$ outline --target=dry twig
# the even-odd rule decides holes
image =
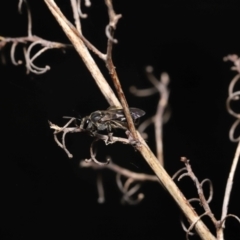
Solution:
[[[167,73],[162,73],[159,81],[153,74],[153,69],[150,65],[146,69],[147,75],[147,79],[153,84],[154,88],[142,90],[138,90],[136,87],[132,86],[129,90],[135,95],[141,97],[149,96],[157,92],[161,95],[160,96],[157,108],[156,114],[143,122],[138,128],[139,132],[143,133],[147,127],[149,127],[153,122],[154,126],[155,132],[155,137],[157,156],[158,159],[161,164],[164,165],[163,148],[162,130],[164,121],[164,116],[168,102],[169,94],[168,86],[169,82],[169,77]]]
[[[185,168],[180,169],[177,173],[174,174],[173,178],[175,178],[179,175],[178,180],[182,179],[182,178],[187,176],[191,178],[193,181],[197,189],[199,198],[193,198],[187,201],[190,202],[196,201],[200,202],[204,210],[204,213],[199,217],[199,221],[203,216],[207,215],[210,218],[214,225],[216,230],[216,235],[218,240],[223,240],[224,238],[223,232],[225,219],[229,217],[233,217],[240,222],[240,220],[236,215],[228,214],[227,216],[227,205],[223,205],[223,210],[225,214],[224,218],[222,217],[221,216],[221,220],[217,220],[211,210],[209,204],[212,199],[213,195],[213,189],[211,181],[209,179],[205,179],[200,183],[198,179],[192,170],[191,166],[188,159],[182,156],[181,161],[185,164]],[[206,199],[206,198],[203,191],[203,186],[205,182],[209,182],[210,189],[210,193],[208,199]],[[181,224],[183,228],[186,233],[186,237],[188,240],[188,235],[192,235],[192,233],[190,232],[198,220],[196,220],[196,222],[191,224],[187,231],[186,228],[182,220]],[[225,198],[226,204],[228,203],[230,192],[225,191]],[[232,189],[228,188],[228,191]],[[181,173],[185,171],[187,172],[183,173]]]
[[[135,185],[131,189],[130,187],[133,183],[140,182],[150,181],[159,182],[158,178],[154,175],[152,175],[141,173],[137,173],[121,167],[115,164],[111,161],[107,164],[103,165],[99,165],[94,162],[90,162],[82,161],[80,163],[80,167],[90,168],[97,169],[108,169],[114,172],[116,172],[116,179],[117,185],[122,193],[123,193],[122,199],[122,203],[127,203],[132,205],[138,203],[144,198],[144,194],[140,193],[138,194],[136,199],[133,199],[133,195],[139,190],[140,186],[140,184]],[[97,180],[97,182],[99,197],[98,199],[105,199],[104,195],[104,191],[102,189],[103,187],[101,182]],[[128,179],[126,181],[123,185],[121,178],[122,177],[124,177]]]
[[[237,216],[230,214],[228,214],[228,206],[233,185],[233,181],[240,155],[240,137],[234,138],[234,134],[236,129],[240,122],[240,114],[235,112],[231,107],[230,105],[231,101],[235,101],[239,100],[240,95],[240,91],[238,91],[234,92],[234,88],[237,82],[240,78],[240,58],[236,55],[229,55],[224,58],[224,61],[231,61],[234,65],[231,69],[235,71],[237,71],[238,74],[233,78],[229,85],[229,94],[226,105],[227,105],[227,110],[230,114],[236,118],[236,121],[235,121],[230,129],[229,134],[230,140],[234,142],[238,142],[238,143],[233,160],[228,178],[225,190],[224,198],[222,207],[221,224],[221,228],[219,228],[218,235],[219,239],[222,240],[224,239],[224,236],[223,231],[225,227],[225,221],[228,216],[232,216],[240,222],[239,218]]]
[[[24,45],[24,50],[23,52],[25,60],[26,65],[27,73],[32,72],[36,74],[42,74],[49,70],[50,68],[49,66],[41,67],[36,66],[33,62],[34,61],[44,52],[50,49],[56,48],[60,48],[63,49],[68,47],[72,47],[72,45],[49,41],[37,36],[32,34],[32,21],[30,9],[27,3],[28,2],[24,0],[20,0],[19,3],[18,7],[20,14],[21,12],[23,2],[25,3],[27,7],[28,21],[28,32],[27,36],[13,38],[0,36],[0,50],[8,44],[12,44],[11,47],[10,54],[11,62],[15,65],[19,65],[23,63],[23,61],[19,60],[17,61],[15,58],[16,47],[21,44],[22,45]],[[32,56],[32,50],[34,46],[35,46],[38,45],[42,48]]]

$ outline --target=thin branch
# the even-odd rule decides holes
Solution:
[[[57,140],[55,140],[59,146],[65,150],[66,146],[65,145],[65,138],[66,134],[70,133],[87,132],[89,132],[88,131],[75,126],[76,127],[69,127],[72,122],[75,121],[75,118],[70,118],[70,120],[62,127],[57,126],[59,125],[54,124],[49,121],[50,128],[54,130],[54,134]],[[132,142],[131,139],[124,138],[120,137],[111,136],[111,141],[109,141],[109,135],[105,135],[98,133],[96,133],[95,136],[96,140],[102,140],[104,141],[106,145],[115,143],[116,142],[120,142],[124,144],[130,144],[131,146]],[[62,143],[60,143],[56,136],[58,136],[56,135],[62,132],[63,134],[62,139]]]
[[[28,32],[27,30],[28,34],[28,37],[31,37],[32,35],[32,21],[31,12],[28,4],[26,0],[19,0],[18,9],[19,13],[23,12],[22,11],[22,9],[21,11],[23,2],[25,3],[27,9],[28,21]]]
[[[81,28],[80,15],[81,11],[80,8],[81,10],[80,5],[80,0],[70,0],[73,13],[73,15],[75,23],[76,28],[80,34],[82,32]]]
[[[111,107],[112,106],[120,106],[120,104],[114,93],[105,79],[89,52],[81,39],[79,38],[77,30],[75,32],[71,26],[70,28],[69,22],[62,13],[60,9],[58,7],[53,0],[44,0],[49,9],[52,13],[73,45],[84,62],[89,71],[93,77],[104,96],[107,100]]]
[[[108,38],[108,45],[110,49],[111,50],[107,50],[107,53],[108,51],[111,55],[112,49],[111,51],[112,46],[113,45],[109,43],[117,43],[117,40],[113,38],[114,32],[114,31],[116,28],[117,24],[119,20],[122,16],[121,14],[116,14],[113,8],[112,1],[113,0],[105,0],[105,3],[107,7],[108,11],[109,19],[109,23],[107,27],[106,28],[106,34]]]
[[[91,168],[105,168],[117,173],[118,173],[125,177],[134,179],[136,181],[150,181],[159,182],[159,180],[155,175],[151,175],[142,173],[137,173],[121,167],[115,164],[111,161],[110,162],[108,165],[100,166],[99,167],[95,164],[92,162],[87,162],[81,161],[80,163],[80,167]]]
[[[159,81],[154,77],[153,72],[153,68],[148,67],[147,70],[149,80],[153,83],[158,90],[161,96],[157,107],[157,111],[154,118],[155,134],[155,139],[157,152],[157,156],[161,164],[164,165],[163,148],[162,134],[163,116],[165,110],[168,103],[169,94],[168,87],[169,81],[169,77],[167,73],[162,73]]]
[[[187,174],[182,174],[185,176],[187,176],[188,175],[193,181],[194,182],[197,189],[199,198],[203,207],[205,211],[211,219],[214,225],[217,226],[218,226],[218,222],[216,218],[214,216],[211,210],[207,200],[206,199],[202,188],[202,184],[201,184],[196,176],[192,170],[191,166],[188,159],[184,157],[181,157],[181,161],[185,164],[187,170]]]
[[[224,198],[222,208],[221,222],[223,223],[221,228],[219,229],[219,233],[218,233],[223,239],[223,229],[225,225],[223,220],[226,218],[228,210],[228,205],[230,200],[231,190],[232,192],[233,181],[240,155],[240,144],[239,137],[235,139],[234,137],[234,133],[236,128],[239,124],[240,120],[240,114],[235,112],[231,109],[230,102],[231,100],[236,101],[234,100],[239,100],[240,92],[240,91],[238,91],[234,92],[234,88],[237,82],[240,78],[240,74],[238,74],[232,79],[232,80],[229,85],[229,96],[227,100],[227,111],[232,115],[237,118],[236,120],[230,129],[229,133],[230,137],[230,139],[234,141],[238,141],[238,143],[233,160],[228,178],[225,190]],[[225,60],[223,61],[232,61],[234,65],[233,70],[238,72],[239,73],[240,73],[240,58],[236,55],[229,55],[223,59]]]
[[[22,64],[21,60],[15,61],[15,56],[16,46],[19,44],[29,45],[26,52],[24,49],[24,55],[26,63],[26,67],[28,72],[32,72],[36,74],[40,74],[44,73],[51,68],[48,65],[43,68],[38,67],[32,62],[37,58],[44,52],[49,49],[56,48],[63,48],[72,47],[72,45],[68,44],[64,44],[62,43],[49,41],[41,38],[40,37],[31,35],[32,36],[22,37],[11,38],[5,37],[1,37],[0,35],[0,49],[4,47],[7,43],[12,43],[11,49],[10,52],[10,57],[13,64],[16,65]],[[31,52],[33,47],[38,44],[41,45],[42,49],[40,49],[31,59],[30,54]]]
[[[153,71],[153,67],[149,66],[146,69],[147,78],[154,86],[154,88],[142,90],[136,89],[138,88],[132,87],[131,86],[130,91],[137,96],[149,96],[157,92],[161,95],[160,96],[157,108],[156,114],[151,118],[142,124],[139,128],[141,130],[147,127],[152,123],[154,124],[155,136],[156,148],[157,156],[159,160],[162,165],[164,164],[163,151],[163,147],[162,132],[164,121],[164,113],[165,113],[168,102],[169,94],[168,86],[169,82],[169,77],[167,73],[162,73],[159,80],[154,76]]]
[[[67,133],[72,132],[77,132],[81,131],[80,129],[72,128],[68,128],[68,127],[75,119],[73,118],[69,120],[70,121],[66,123],[64,127],[62,127],[62,128],[54,124],[49,121],[50,128],[55,130],[53,134],[54,134],[54,139],[59,147],[60,147],[65,151],[69,158],[71,158],[73,157],[71,153],[68,150],[65,145],[65,137]],[[63,132],[62,139],[62,143],[60,143],[57,137],[57,134],[61,132]]]
[[[113,83],[116,90],[123,109],[124,114],[125,114],[128,126],[128,128],[132,135],[135,141],[138,141],[138,138],[133,120],[131,116],[128,104],[123,91],[114,65],[112,59],[112,51],[113,43],[116,43],[116,39],[113,38],[114,32],[115,29],[119,19],[121,18],[121,15],[114,12],[111,0],[105,0],[105,4],[106,4],[108,10],[109,20],[109,24],[107,27],[108,45],[107,49],[107,53],[106,66],[108,70]]]
[[[233,181],[235,173],[239,159],[240,153],[240,142],[238,142],[238,143],[235,154],[232,164],[230,172],[228,178],[225,190],[224,198],[222,208],[221,222],[226,216],[228,211],[228,206],[230,198],[232,188],[233,184]]]

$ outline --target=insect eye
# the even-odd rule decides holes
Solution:
[[[102,117],[101,114],[100,115],[97,111],[96,113],[93,113],[91,117],[94,122],[98,122],[101,118]]]
[[[88,118],[84,123],[84,129],[86,129],[87,128],[90,121]]]
[[[81,121],[81,123],[80,128],[83,129],[87,130],[87,129],[91,128],[90,119],[88,118],[83,118]]]

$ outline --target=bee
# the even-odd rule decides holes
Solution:
[[[127,130],[127,122],[122,108],[113,107],[109,107],[107,110],[99,110],[92,113],[88,116],[85,117],[80,120],[80,124],[79,128],[83,130],[85,130],[89,132],[93,135],[100,131],[104,131],[106,130],[110,135],[112,131],[112,129],[120,129]],[[129,108],[131,116],[135,125],[136,125],[138,119],[144,115],[146,114],[143,110],[136,108]]]

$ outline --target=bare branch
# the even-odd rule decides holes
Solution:
[[[81,28],[80,15],[82,15],[81,11],[81,7],[80,0],[70,0],[73,13],[73,15],[75,23],[76,28],[80,34],[82,32]],[[87,17],[86,15],[85,17]]]
[[[143,132],[142,128],[143,129],[147,127],[152,123],[154,124],[155,133],[155,137],[157,156],[159,160],[162,165],[164,164],[163,154],[163,150],[162,131],[164,120],[164,114],[168,103],[169,93],[168,87],[169,81],[169,77],[167,73],[162,73],[159,81],[153,74],[153,67],[149,66],[146,68],[147,78],[154,86],[154,88],[142,90],[138,90],[138,89],[132,86],[130,89],[131,92],[137,96],[148,96],[154,94],[155,92],[159,92],[160,96],[155,116],[143,123],[139,128]]]
[[[19,13],[22,13],[22,5],[24,1],[25,4],[27,9],[28,21],[28,37],[31,37],[32,35],[32,21],[31,12],[28,4],[26,0],[19,0],[18,9]]]
[[[119,19],[121,18],[121,14],[116,14],[114,10],[113,11],[112,1],[110,0],[105,0],[105,4],[106,4],[108,10],[109,20],[109,24],[106,29],[106,33],[108,38],[108,44],[107,51],[106,66],[108,70],[113,83],[118,95],[118,97],[121,103],[127,121],[128,127],[135,141],[140,142],[138,138],[133,120],[131,116],[128,104],[123,91],[114,65],[112,59],[112,45],[113,43],[117,43],[117,40],[113,38],[114,32],[115,29]]]
[[[106,35],[108,39],[108,48],[110,48],[111,49],[107,50],[108,51],[106,52],[111,54],[112,50],[112,43],[116,43],[118,42],[116,38],[115,40],[113,36],[114,35],[114,31],[116,28],[117,24],[119,20],[122,16],[121,14],[116,14],[113,8],[112,4],[112,0],[105,0],[105,3],[107,7],[108,11],[109,19],[109,23],[106,28]]]
[[[228,206],[230,198],[232,188],[233,184],[233,181],[234,177],[238,162],[240,154],[240,142],[238,142],[238,143],[235,154],[232,164],[230,172],[228,178],[225,191],[223,203],[222,210],[221,221],[223,221],[227,215],[228,210]]]
[[[239,73],[234,77],[229,85],[229,96],[227,100],[227,111],[232,115],[237,118],[236,120],[230,129],[229,134],[231,140],[238,143],[235,153],[234,157],[229,174],[225,190],[224,198],[222,208],[222,213],[221,217],[222,227],[220,227],[218,235],[219,234],[223,239],[223,228],[225,227],[224,223],[224,219],[226,218],[228,210],[228,206],[233,185],[233,181],[236,170],[238,164],[240,153],[240,140],[239,142],[240,137],[236,138],[234,138],[234,133],[236,128],[239,124],[240,120],[240,114],[237,113],[232,110],[230,105],[230,101],[232,101],[239,100],[240,92],[240,91],[238,91],[234,92],[234,88],[237,82],[240,78],[240,58],[236,55],[229,55],[223,59],[226,61],[228,60],[233,62],[234,65],[235,66],[231,68]]]
[[[108,169],[112,171],[117,173],[116,180],[118,186],[122,193],[123,193],[122,202],[125,203],[131,204],[131,205],[139,203],[144,197],[144,194],[140,193],[137,196],[137,198],[133,199],[133,195],[139,190],[140,186],[139,184],[136,185],[131,188],[131,186],[134,182],[139,181],[137,182],[150,181],[159,182],[159,179],[154,175],[150,175],[142,173],[137,173],[121,167],[115,164],[111,161],[108,165],[100,165],[90,161],[81,161],[80,163],[80,167],[87,167],[95,169]],[[121,176],[123,176],[127,178],[125,184],[122,183]],[[103,195],[99,193],[99,197]]]
[[[58,126],[54,124],[49,121],[50,128],[55,130],[53,134],[54,134],[54,139],[59,147],[60,147],[65,151],[69,158],[70,158],[74,157],[72,155],[67,149],[65,145],[65,137],[67,133],[72,132],[78,132],[82,131],[80,129],[72,128],[68,128],[68,127],[75,119],[73,118],[71,119],[70,119],[68,123],[66,123],[64,127],[58,127]],[[61,132],[63,132],[62,139],[62,143],[60,143],[57,137],[57,134]]]
[[[181,157],[181,161],[185,164],[187,170],[187,174],[182,174],[185,176],[187,176],[188,175],[193,181],[194,182],[198,192],[199,198],[204,209],[207,214],[211,219],[215,226],[218,226],[218,222],[214,216],[209,206],[208,202],[205,197],[202,187],[202,186],[192,170],[191,166],[188,159],[184,157]]]
[[[110,162],[108,165],[101,166],[99,167],[109,169],[124,176],[128,178],[131,178],[137,181],[150,181],[159,182],[159,180],[155,175],[151,175],[142,173],[139,173],[133,172],[127,169],[121,167],[115,164],[111,161]],[[96,167],[98,168],[98,166],[92,162],[87,162],[81,161],[80,163],[80,167],[96,168]]]
[[[27,51],[24,51],[24,55],[26,63],[26,67],[28,72],[32,72],[36,74],[40,74],[44,73],[51,68],[49,66],[45,66],[44,68],[37,67],[33,62],[37,58],[44,52],[49,49],[58,48],[63,48],[72,47],[72,45],[68,44],[64,44],[62,43],[49,41],[41,38],[40,37],[31,35],[32,36],[22,37],[12,38],[4,37],[0,37],[0,49],[4,47],[7,43],[12,43],[10,54],[11,60],[14,65],[18,65],[23,63],[22,62],[21,60],[16,61],[15,58],[15,54],[16,46],[19,44],[29,45]],[[38,51],[33,57],[30,57],[30,52],[31,54],[32,48],[36,45],[41,45],[43,48]]]
[[[53,0],[44,0],[50,10],[60,25],[63,29],[63,30],[74,46],[86,65],[100,89],[104,96],[107,100],[111,107],[112,106],[120,106],[120,104],[118,100],[112,90],[94,61],[86,47],[81,39],[78,35],[79,35],[77,30],[74,31],[74,26],[72,26],[62,13]]]

